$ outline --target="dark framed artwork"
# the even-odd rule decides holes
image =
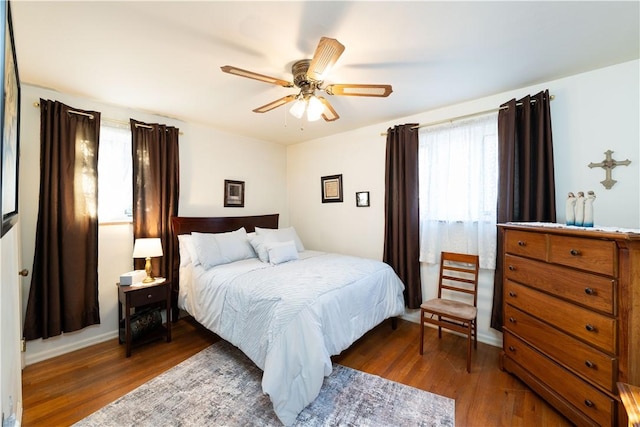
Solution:
[[[356,206],[359,207],[369,207],[370,205],[370,198],[369,191],[364,191],[360,192],[356,192]]]
[[[321,185],[322,203],[343,202],[342,174],[334,175],[321,177]]]
[[[225,180],[224,183],[224,207],[244,207],[245,183],[244,181]]]
[[[2,124],[1,159],[1,183],[2,193],[1,197],[2,215],[2,237],[6,234],[18,220],[18,177],[19,155],[19,127],[20,93],[19,79],[13,34],[10,3],[3,2],[6,7],[4,11],[4,54],[2,59],[3,69],[3,83],[4,95],[1,101],[0,114],[3,118]]]

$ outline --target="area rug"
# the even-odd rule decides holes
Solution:
[[[211,346],[77,423],[76,427],[167,426],[282,426],[274,412],[270,399],[261,390],[262,371],[239,350],[225,341],[219,341]],[[454,400],[342,366],[334,363],[332,374],[325,379],[319,396],[299,414],[294,426],[368,426],[372,427],[411,426],[454,426]]]

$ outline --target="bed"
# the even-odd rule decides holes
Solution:
[[[292,227],[278,229],[278,214],[255,216],[206,218],[172,217],[175,248],[174,252],[172,284],[174,308],[184,310],[200,323],[241,350],[263,371],[262,388],[272,401],[275,414],[285,426],[293,424],[298,414],[318,396],[324,378],[332,372],[331,356],[339,354],[368,331],[388,318],[394,318],[404,313],[403,284],[392,269],[386,264],[377,260],[306,250]]]

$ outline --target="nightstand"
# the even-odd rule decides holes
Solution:
[[[171,287],[169,281],[159,279],[149,284],[138,284],[127,286],[121,286],[117,283],[119,300],[118,309],[118,328],[123,316],[123,305],[124,307],[124,342],[126,345],[126,357],[130,357],[132,345],[136,345],[146,343],[164,336],[167,343],[171,341]],[[165,324],[158,327],[139,338],[136,342],[132,342],[131,323],[131,308],[135,309],[155,303],[162,303],[163,301],[166,305],[166,312],[167,316]]]

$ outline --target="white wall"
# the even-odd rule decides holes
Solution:
[[[173,125],[180,128],[180,174],[181,180],[179,214],[191,216],[226,216],[281,213],[281,225],[288,225],[286,189],[286,152],[284,146],[223,133],[201,125],[181,122],[167,118],[102,104],[78,97],[23,84],[21,116],[20,215],[22,226],[22,267],[32,270],[39,195],[39,132],[40,128],[39,109],[32,105],[41,98],[56,100],[76,108],[103,112],[101,117],[126,122],[131,118],[147,122]],[[132,270],[132,225],[100,225],[99,230],[99,299],[101,323],[82,330],[43,340],[28,341],[24,363],[29,364],[112,338],[117,337],[117,289],[115,285],[121,273]],[[225,178],[245,181],[245,208],[223,208],[223,185]],[[23,283],[22,315],[26,308],[31,275]]]
[[[185,216],[235,216],[280,213],[280,225],[288,225],[287,201],[285,189],[286,171],[286,151],[285,146],[219,132],[212,129],[200,126],[192,126],[181,136],[180,157],[180,172],[181,186],[179,214]],[[224,179],[245,181],[245,208],[224,208]],[[190,143],[181,143],[187,136],[188,131]]]
[[[564,200],[568,192],[595,190],[597,198],[594,207],[596,225],[640,229],[640,60],[622,64],[407,117],[330,137],[287,147],[287,176],[290,219],[307,247],[320,250],[333,251],[381,259],[383,254],[384,224],[384,164],[386,137],[380,135],[393,125],[408,123],[428,123],[495,108],[509,100],[548,89],[555,99],[551,104],[557,201],[557,222],[564,222]],[[479,340],[501,346],[501,333],[489,328],[493,291],[493,271],[481,271],[479,301]],[[607,149],[614,151],[614,158],[618,160],[631,159],[631,166],[614,168],[613,177],[618,181],[612,189],[606,190],[600,182],[605,176],[604,170],[587,168],[588,163],[601,161]],[[343,173],[344,203],[321,204],[320,176]],[[422,265],[424,299],[435,297],[437,268]],[[355,191],[371,191],[371,208],[355,208]],[[418,314],[412,311],[405,317],[418,322]]]
[[[617,227],[640,228],[640,61],[633,61],[616,66],[578,75],[558,81],[552,91],[557,97],[552,106],[556,184],[558,201],[565,201],[568,192],[595,190],[597,198],[594,207],[596,225]],[[616,167],[611,174],[617,182],[609,191],[599,182],[605,179],[605,171],[600,168],[591,169],[587,165],[591,162],[599,162],[604,159],[606,150],[612,150],[614,159],[619,160],[631,159],[631,165]],[[565,215],[563,203],[557,203],[558,222],[564,221]]]
[[[290,218],[306,248],[364,256],[378,259],[382,258],[384,226],[385,138],[379,136],[380,131],[387,129],[377,126],[357,130],[337,136],[289,146],[287,150],[287,191],[290,199],[289,208]],[[321,203],[321,176],[342,174],[343,192],[343,203]],[[355,193],[361,191],[370,191],[370,207],[356,207]]]

